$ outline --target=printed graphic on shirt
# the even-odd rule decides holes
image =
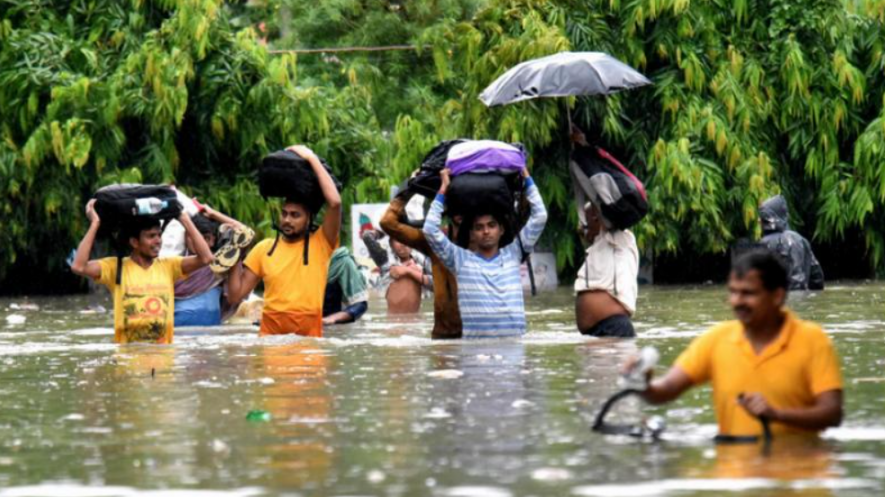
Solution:
[[[128,286],[122,296],[123,322],[123,328],[126,340],[131,342],[140,341],[158,341],[165,333],[167,329],[167,321],[170,298],[166,289],[158,285],[136,286]]]

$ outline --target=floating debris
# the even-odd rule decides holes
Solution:
[[[428,372],[427,375],[434,378],[447,379],[456,379],[461,377],[464,375],[463,371],[452,369],[446,369],[444,370],[439,370]]]
[[[26,318],[24,315],[16,314],[11,314],[6,316],[6,320],[9,325],[18,325],[26,323]]]
[[[260,410],[250,410],[246,416],[246,420],[250,422],[267,422],[272,419],[272,415],[268,411]]]

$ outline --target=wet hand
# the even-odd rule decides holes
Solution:
[[[621,371],[620,372],[621,376],[629,376],[636,368],[640,366],[641,359],[641,355],[633,355],[625,360],[621,367]],[[646,373],[646,385],[650,384],[653,376],[653,369],[649,369]]]
[[[97,213],[94,208],[95,202],[96,204],[96,199],[91,199],[86,205],[86,215],[88,220],[93,224],[100,224],[100,219]]]
[[[770,420],[774,420],[777,419],[777,410],[770,406],[762,395],[758,393],[752,393],[750,394],[742,394],[738,396],[738,403],[752,415],[758,418],[766,418]]]
[[[317,160],[317,157],[312,150],[307,147],[303,145],[292,145],[286,149],[295,153],[306,160],[311,161],[312,158]]]

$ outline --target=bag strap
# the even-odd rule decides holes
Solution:
[[[520,234],[517,231],[516,238],[520,248],[521,254],[521,261],[526,263],[529,276],[532,297],[537,295],[537,290],[533,271],[533,267],[531,259],[531,254],[525,250]]]

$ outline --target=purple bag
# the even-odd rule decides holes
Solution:
[[[526,166],[526,155],[522,148],[499,141],[489,140],[472,140],[456,144],[449,149],[446,161],[446,167],[450,169],[453,177],[468,173],[495,172],[506,173],[522,171]]]

